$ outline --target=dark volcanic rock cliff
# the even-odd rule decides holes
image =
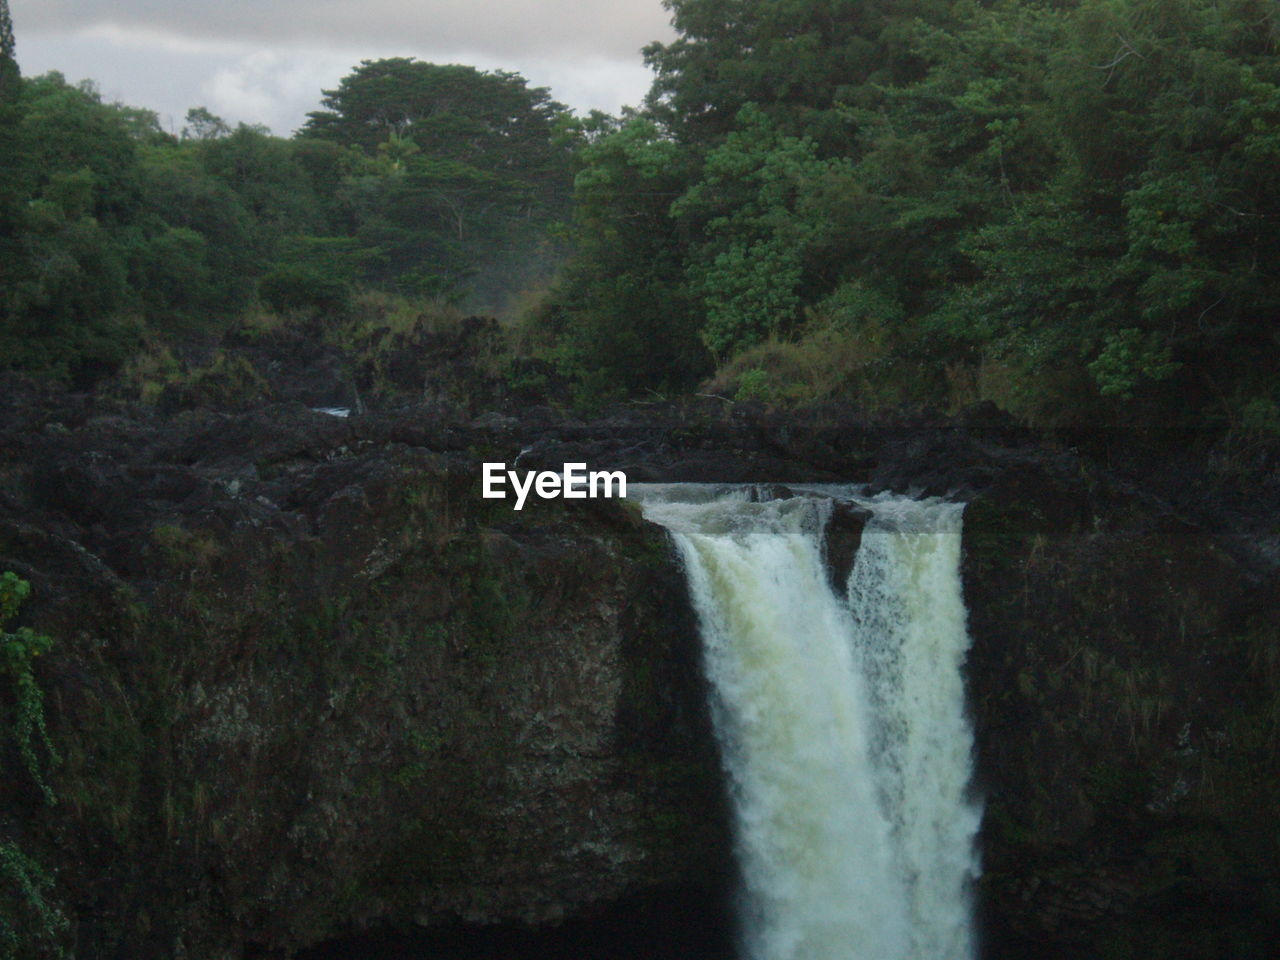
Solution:
[[[7,751],[1,829],[58,876],[53,896],[73,922],[66,940],[78,957],[233,957],[247,944],[293,948],[369,924],[552,922],[637,893],[681,885],[717,897],[728,870],[718,766],[708,731],[694,634],[679,573],[668,559],[664,534],[616,502],[576,512],[549,504],[520,513],[479,499],[475,457],[393,439],[381,425],[350,423],[295,407],[229,416],[203,413],[151,424],[72,405],[44,406],[33,400],[7,422],[0,468],[0,564],[34,584],[23,618],[57,639],[39,667],[52,736],[64,760],[49,776],[59,802],[48,808]],[[404,428],[420,437],[435,430],[426,422]]]
[[[965,576],[974,639],[969,681],[986,815],[981,902],[989,957],[1151,956],[1192,958],[1261,956],[1277,921],[1276,708],[1280,679],[1274,573],[1259,555],[1069,450],[1049,448],[986,412],[964,420],[875,423],[837,408],[790,416],[721,403],[619,408],[586,423],[548,409],[467,419],[427,407],[339,420],[291,403],[231,414],[199,408],[168,417],[54,393],[9,378],[0,430],[0,565],[34,584],[21,619],[56,640],[37,670],[60,763],[48,774],[59,804],[45,804],[5,734],[0,839],[57,874],[47,896],[72,922],[57,939],[81,957],[216,957],[296,949],[371,927],[472,923],[547,925],[666,889],[695,900],[722,897],[731,877],[723,803],[684,585],[661,532],[616,502],[532,502],[522,511],[478,496],[481,461],[547,468],[573,460],[628,471],[632,480],[843,481],[967,498]],[[28,934],[41,918],[9,893],[8,907]],[[856,522],[841,533],[846,552],[857,546]]]
[[[973,644],[969,662],[970,696],[978,742],[979,787],[985,796],[983,917],[990,956],[1038,958],[1113,957],[1211,958],[1268,957],[1280,928],[1279,847],[1268,826],[1280,800],[1276,777],[1280,637],[1275,574],[1257,554],[1231,554],[1223,545],[1233,543],[1075,457],[1053,457],[1007,467],[966,509],[964,578]]]

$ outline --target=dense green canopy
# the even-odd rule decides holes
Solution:
[[[285,140],[193,108],[180,138],[164,133],[151,113],[104,102],[91,85],[70,86],[60,75],[19,78],[5,6],[0,6],[0,364],[89,380],[114,367],[142,335],[218,330],[246,309],[341,316],[355,290],[370,288],[499,310],[517,290],[549,286],[527,311],[520,341],[556,364],[587,397],[692,385],[718,370],[717,388],[782,401],[844,396],[866,403],[958,406],[984,398],[1041,424],[1139,423],[1249,435],[1280,433],[1280,66],[1276,4],[1270,0],[668,0],[678,38],[645,49],[655,80],[643,109],[578,118],[516,74],[398,58],[363,62],[329,92],[296,137]]]
[[[546,237],[549,221],[566,216],[570,187],[568,142],[557,131],[564,108],[517,75],[402,60],[365,62],[327,98],[298,137],[286,140],[245,124],[234,129],[202,106],[190,110],[181,138],[163,132],[154,114],[104,102],[92,84],[73,86],[56,73],[22,81],[7,54],[0,72],[0,173],[3,299],[0,303],[0,366],[46,372],[87,383],[114,369],[144,336],[217,334],[256,301],[283,313],[341,313],[357,287],[373,287],[497,308],[517,289],[550,272],[560,252]]]
[[[1219,420],[1236,427],[1279,425],[1280,199],[1280,66],[1276,6],[1264,0],[1126,0],[872,3],[836,0],[668,0],[679,38],[645,51],[657,75],[645,112],[580,151],[578,243],[581,259],[560,287],[558,321],[567,338],[563,353],[593,371],[653,322],[599,291],[642,288],[647,302],[665,303],[669,329],[694,332],[706,352],[676,369],[656,344],[650,363],[617,371],[614,382],[658,386],[682,371],[708,372],[719,361],[780,396],[839,390],[870,400],[949,404],[984,398],[1045,422],[1096,422],[1099,416],[1196,426]],[[796,384],[775,366],[825,361],[825,375]],[[642,192],[651,210],[624,232],[609,224],[637,206]],[[645,155],[664,153],[661,183],[644,182]],[[660,278],[633,251],[661,250]]]

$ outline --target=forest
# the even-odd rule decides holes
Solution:
[[[105,101],[90,83],[70,84],[58,73],[20,78],[5,7],[0,88],[0,365],[82,387],[179,375],[178,345],[291,324],[318,324],[331,337],[401,318],[460,311],[501,316],[511,357],[538,358],[580,403],[700,390],[782,406],[842,399],[869,408],[959,409],[985,400],[1040,429],[1129,429],[1154,437],[1200,437],[1246,444],[1280,436],[1280,72],[1278,11],[1270,0],[959,0],[667,0],[678,38],[644,49],[654,82],[642,106],[579,117],[517,74],[403,59],[367,60],[353,69],[290,138],[192,108],[179,135],[164,132],[154,112]]]

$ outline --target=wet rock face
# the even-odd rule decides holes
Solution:
[[[849,503],[837,503],[834,508],[825,532],[823,548],[831,588],[840,596],[844,595],[866,523],[871,517],[870,511]]]

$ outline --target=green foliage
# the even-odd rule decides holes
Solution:
[[[367,291],[505,314],[530,289],[518,336],[527,356],[570,379],[580,400],[689,387],[713,370],[765,369],[773,399],[847,395],[869,402],[952,403],[989,399],[1042,426],[1145,422],[1168,429],[1232,430],[1242,436],[1246,404],[1280,392],[1280,278],[1267,266],[1280,260],[1280,65],[1271,0],[1085,0],[1078,2],[907,0],[670,0],[677,39],[645,49],[656,78],[644,110],[577,118],[517,74],[396,58],[363,62],[335,87],[292,141],[192,108],[180,139],[164,134],[151,113],[104,102],[92,85],[18,76],[9,38],[0,61],[0,271],[0,364],[88,385],[165,336],[219,334],[262,303],[278,312],[341,319]]]
[[[271,395],[271,387],[243,355],[217,350],[208,364],[190,370],[172,384],[172,392],[176,405],[186,407],[211,405],[222,408],[249,408],[260,404]]]
[[[946,401],[946,395],[929,393],[928,382],[937,380],[926,367],[892,357],[894,341],[889,328],[872,322],[862,325],[857,336],[850,336],[847,326],[828,315],[817,314],[806,326],[787,338],[774,337],[737,354],[732,361],[722,367],[708,386],[712,393],[780,405],[810,404],[840,398],[851,398],[868,410],[886,409],[926,402],[938,407]]]
[[[1172,375],[1182,365],[1170,359],[1170,347],[1151,333],[1146,334],[1135,328],[1125,328],[1119,331],[1106,333],[1103,349],[1088,367],[1103,394],[1130,397],[1142,379],[1163,380]]]
[[[15,57],[15,44],[12,24],[7,0],[0,0],[0,238],[7,232],[6,228],[13,214],[12,204],[14,199],[15,176],[21,170],[13,134],[19,115],[15,108],[15,104],[20,94],[20,73]]]
[[[1268,397],[1255,397],[1245,403],[1241,412],[1241,427],[1245,434],[1259,437],[1280,438],[1280,404]]]
[[[0,239],[6,253],[0,266],[0,352],[4,365],[30,369],[49,369],[66,378],[119,363],[131,344],[135,326],[128,314],[128,254],[121,228],[135,197],[136,154],[131,117],[103,105],[90,87],[70,87],[60,76],[53,74],[25,82],[7,129],[18,160],[11,187],[12,233]]]
[[[924,0],[890,3],[880,0],[669,0],[673,23],[680,35],[672,44],[652,43],[644,52],[657,77],[649,98],[657,116],[690,144],[715,142],[732,129],[739,111],[748,104],[757,104],[790,135],[812,137],[831,153],[847,151],[849,131],[838,121],[839,102],[867,81],[906,75],[913,69],[912,58],[901,42],[901,26],[947,5]]]
[[[570,156],[559,130],[566,111],[544,88],[530,88],[519,74],[396,58],[363,62],[333,90],[325,91],[324,109],[311,114],[300,143],[331,142],[351,152],[351,173],[337,189],[337,208],[346,220],[346,231],[366,252],[364,278],[410,295],[472,297],[472,305],[497,311],[518,286],[545,276],[558,257],[553,245],[538,243],[548,222],[567,213]]]
[[[1280,349],[1273,320],[1280,308],[1280,280],[1262,265],[1280,261],[1280,135],[1280,67],[1274,6],[1259,0],[1087,0],[1081,3],[866,3],[841,0],[671,0],[677,40],[645,51],[658,74],[644,113],[584,132],[577,186],[576,258],[546,318],[566,348],[592,358],[582,374],[649,388],[675,369],[688,378],[698,367],[653,362],[643,350],[692,329],[722,364],[772,338],[785,342],[812,316],[840,328],[850,340],[889,333],[874,392],[925,402],[943,392],[994,400],[1028,419],[1065,425],[1146,419],[1155,427],[1211,429],[1226,397],[1274,396]],[[773,396],[808,394],[803,381],[788,389],[770,369]],[[849,387],[871,382],[850,370]]]
[[[647,117],[616,122],[597,114],[576,127],[579,171],[574,182],[575,214],[571,237],[579,252],[533,320],[545,327],[556,346],[549,352],[561,371],[578,380],[583,398],[685,383],[709,369],[709,358],[699,336],[694,298],[682,280],[684,255],[677,231],[668,216],[669,205],[685,190],[687,159],[680,147]]]
[[[486,72],[464,65],[434,65],[405,57],[363,62],[334,89],[324,91],[323,109],[310,114],[304,133],[358,147],[371,156],[391,135],[414,141],[423,154],[494,168],[510,150],[495,145],[518,143],[527,150],[517,161],[530,169],[553,161],[554,151],[549,136],[558,114],[564,110],[544,88],[528,88],[522,76],[504,71]]]
[[[974,340],[1024,364],[1033,377],[1077,363],[1087,369],[1099,394],[1122,402],[1146,397],[1168,403],[1206,405],[1205,384],[1241,379],[1258,384],[1271,378],[1260,361],[1275,348],[1262,342],[1256,320],[1271,313],[1280,290],[1253,265],[1276,254],[1274,233],[1261,228],[1273,214],[1274,169],[1253,167],[1248,154],[1270,148],[1250,138],[1274,104],[1274,40],[1241,18],[1259,13],[1254,4],[1235,5],[1225,21],[1220,6],[1188,0],[1158,7],[1130,2],[1086,3],[1070,14],[1049,18],[1066,49],[1057,57],[1048,54],[1043,97],[1031,102],[1031,118],[1053,160],[1042,188],[1015,193],[1008,214],[961,240],[980,276],[957,289],[939,315]],[[1244,113],[1253,117],[1248,132],[1233,119]],[[1180,389],[1161,393],[1162,381]]]
[[[765,370],[758,368],[752,368],[738,373],[736,395],[739,400],[768,400],[772,397],[768,382],[768,375]]]
[[[567,214],[570,153],[562,130],[564,108],[514,74],[399,60],[366,62],[339,85],[298,138],[287,140],[243,123],[234,129],[202,106],[189,110],[181,139],[162,132],[153,113],[105,102],[91,83],[73,86],[57,73],[21,81],[9,57],[0,57],[13,96],[0,96],[0,367],[45,374],[85,387],[115,372],[130,356],[162,339],[215,339],[263,301],[277,312],[331,315],[345,311],[360,287],[470,302],[472,309],[501,310],[516,289],[545,280],[563,254],[546,225]]]
[[[53,878],[35,861],[26,855],[11,841],[0,842],[0,960],[20,960],[31,955],[30,950],[38,945],[45,948],[45,955],[60,957],[68,955],[60,944],[70,925],[62,911],[47,899],[53,885]]]
[[[12,22],[7,0],[0,0],[0,58],[11,61],[15,58],[15,42]]]
[[[348,284],[339,277],[312,266],[282,263],[261,279],[258,288],[259,296],[267,306],[279,313],[306,311],[319,314],[340,312],[349,305],[351,294]]]
[[[806,256],[823,228],[826,212],[801,200],[820,191],[822,182],[849,174],[849,165],[839,159],[819,161],[814,141],[782,135],[759,109],[750,104],[740,111],[734,130],[704,160],[701,179],[671,205],[671,215],[684,226],[686,233],[704,238],[691,253],[688,274],[690,286],[699,295],[705,315],[702,336],[712,354],[722,359],[735,349],[751,345],[794,324],[801,312]]]
[[[160,340],[150,340],[128,359],[112,382],[112,392],[116,395],[172,411],[206,405],[213,405],[223,409],[243,409],[259,405],[272,396],[270,385],[242,354],[218,349],[203,363],[183,362]],[[242,339],[250,339],[257,328],[246,326],[237,332]],[[269,321],[278,324],[281,320],[272,316]]]
[[[48,652],[53,641],[26,626],[11,632],[2,628],[15,616],[30,592],[30,584],[10,572],[6,572],[0,576],[0,673],[9,678],[14,698],[12,733],[25,768],[47,803],[54,804],[57,800],[42,771],[37,747],[42,747],[51,765],[59,764],[60,759],[48,736],[45,719],[43,693],[34,675],[33,662],[36,657]]]
[[[186,123],[182,132],[183,139],[205,140],[216,139],[226,136],[231,132],[230,128],[222,118],[215,115],[205,107],[196,107],[188,110],[186,116]]]

